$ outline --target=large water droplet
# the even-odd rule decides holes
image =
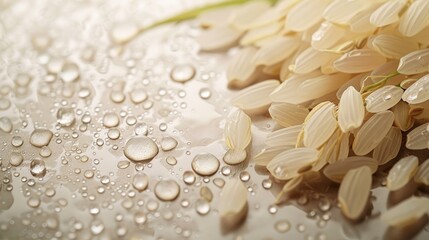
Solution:
[[[30,137],[30,143],[34,146],[36,147],[40,147],[47,146],[51,140],[52,136],[53,138],[53,134],[50,130],[44,129],[35,129],[32,133]]]
[[[172,80],[178,82],[183,83],[188,81],[192,79],[195,75],[195,69],[192,65],[186,64],[182,65],[179,65],[174,67],[171,72],[170,76]]]
[[[141,137],[135,137],[128,140],[125,146],[124,153],[127,158],[133,161],[144,161],[153,159],[158,153],[159,151],[158,147],[150,138],[143,136],[139,136]]]
[[[66,108],[62,108],[58,109],[57,114],[57,119],[58,123],[62,126],[68,127],[72,125],[75,121],[75,114],[73,108],[64,107]]]
[[[180,186],[173,180],[163,180],[159,182],[158,182],[155,187],[155,194],[158,198],[159,199],[163,201],[171,201],[177,198],[180,192]]]
[[[219,168],[220,164],[219,160],[213,155],[209,153],[203,153],[195,156],[192,162],[192,169],[198,174],[204,176],[210,176],[216,173]]]
[[[148,176],[146,174],[142,173],[137,173],[133,178],[133,180],[132,184],[135,189],[140,192],[144,191],[147,188],[148,184]]]

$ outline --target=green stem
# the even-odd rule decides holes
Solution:
[[[370,85],[366,86],[363,88],[362,88],[360,92],[363,94],[371,90],[377,89],[385,85],[385,84],[389,79],[394,77],[400,74],[396,70],[388,75],[383,77],[381,80],[374,83]]]
[[[206,11],[219,8],[235,5],[243,4],[247,2],[253,1],[255,0],[226,0],[224,1],[223,1],[207,5],[186,11],[165,19],[157,22],[152,23],[152,24],[147,26],[140,29],[139,30],[135,37],[134,37],[123,43],[124,44],[125,44],[131,41],[142,33],[155,27],[169,23],[177,22],[194,18],[198,16],[200,14]],[[278,0],[264,0],[262,1],[268,1],[271,5],[275,4]]]

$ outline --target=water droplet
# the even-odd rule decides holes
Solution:
[[[185,208],[189,207],[190,203],[187,199],[185,199],[181,201],[181,206]]]
[[[108,128],[114,127],[118,126],[120,121],[118,116],[117,114],[112,112],[107,112],[109,113],[104,114],[103,119],[103,125]]]
[[[196,178],[194,173],[191,171],[185,171],[183,174],[183,180],[186,184],[191,185],[195,182]]]
[[[46,220],[46,226],[50,229],[54,230],[58,228],[59,225],[59,221],[57,217],[55,216],[49,216]]]
[[[276,231],[280,232],[281,233],[285,233],[289,231],[291,227],[291,225],[289,221],[285,220],[280,220],[275,223],[275,227]]]
[[[203,99],[209,99],[211,97],[211,93],[210,89],[206,88],[202,88],[199,92],[199,96]]]
[[[188,64],[183,64],[185,65],[179,65],[174,67],[171,72],[170,76],[172,80],[177,82],[182,83],[186,82],[190,80],[194,77],[196,72],[194,67],[193,66]]]
[[[120,136],[120,131],[116,128],[113,128],[109,129],[109,130],[107,134],[109,138],[109,139],[113,140],[117,140]]]
[[[126,96],[125,95],[122,91],[116,90],[115,90],[111,92],[110,97],[111,101],[115,103],[121,103],[125,100]]]
[[[118,168],[121,169],[125,169],[129,167],[130,166],[130,162],[125,160],[121,161],[119,161],[117,165]]]
[[[35,158],[37,159],[33,159],[30,164],[30,170],[31,174],[35,177],[44,177],[46,173],[46,169],[45,164],[43,160],[39,159]]]
[[[134,218],[134,222],[138,225],[142,225],[146,223],[147,219],[146,214],[145,215],[142,211],[138,211],[140,212],[135,213]]]
[[[79,68],[76,64],[68,62],[63,65],[60,75],[59,73],[59,75],[62,80],[63,81],[67,83],[68,82],[72,82],[79,78]]]
[[[143,136],[139,137],[136,137],[129,139],[125,145],[124,152],[125,156],[129,159],[133,161],[144,161],[153,159],[158,153],[159,152],[158,147],[150,138]]]
[[[40,150],[39,155],[44,158],[48,158],[47,157],[51,156],[52,152],[52,150],[47,146],[43,146]]]
[[[131,101],[136,104],[138,104],[144,102],[146,99],[147,101],[148,96],[145,90],[141,89],[135,89],[131,91],[130,94]]]
[[[22,146],[24,141],[23,141],[22,137],[18,136],[13,136],[11,140],[11,142],[12,146],[17,147],[18,147]]]
[[[40,206],[41,200],[40,202],[40,198],[36,197],[32,196],[34,197],[30,197],[27,202],[28,206],[32,208],[36,208]]]
[[[161,123],[159,126],[159,130],[162,131],[166,131],[168,129],[168,125],[165,123]]]
[[[168,151],[172,150],[177,146],[178,142],[174,138],[170,137],[164,137],[163,139],[162,137],[161,143],[161,147],[163,151]]]
[[[220,188],[224,188],[223,187],[225,184],[225,180],[224,180],[221,178],[216,178],[213,180],[213,184],[216,186]]]
[[[148,132],[148,127],[146,123],[139,123],[135,126],[135,130],[134,131],[136,135],[142,135],[147,136]]]
[[[176,158],[172,156],[168,156],[166,159],[167,164],[171,165],[172,166],[176,165],[177,164],[177,160]]]
[[[268,207],[268,211],[270,214],[274,214],[277,213],[278,209],[277,206],[273,205],[271,205]]]
[[[246,182],[250,180],[250,174],[246,171],[242,171],[244,172],[241,172],[239,176],[241,180],[241,181]]]
[[[219,168],[220,164],[219,160],[213,155],[209,153],[204,153],[196,155],[192,161],[192,169],[198,174],[204,176],[210,176],[216,173]]]
[[[229,166],[226,166],[222,167],[221,171],[224,176],[227,176],[231,174],[231,168]]]
[[[13,127],[13,125],[11,121],[8,117],[1,117],[0,120],[0,130],[6,133],[10,133],[12,131]]]
[[[98,220],[94,220],[90,225],[90,229],[92,234],[97,235],[101,233],[101,231],[102,233],[105,227],[104,224],[100,221]]]
[[[195,208],[197,213],[201,215],[206,215],[210,210],[210,205],[208,201],[204,199],[198,199],[195,203]]]
[[[36,147],[40,147],[47,146],[51,140],[53,136],[53,134],[50,130],[44,129],[36,129],[31,133],[30,140],[30,144],[31,144]]]
[[[171,201],[177,198],[180,192],[180,186],[173,180],[161,180],[155,185],[155,189],[154,190],[155,194],[158,198],[159,199],[163,201]]]
[[[269,179],[265,179],[262,181],[262,185],[264,189],[270,189],[272,186],[272,181]]]
[[[22,153],[12,152],[10,157],[9,162],[12,166],[17,166],[21,165],[21,164],[23,161],[23,156],[20,154]]]
[[[92,178],[93,178],[94,174],[95,173],[91,170],[86,170],[84,173],[85,178],[89,179]]]
[[[60,125],[64,127],[68,127],[74,124],[75,120],[75,114],[73,108],[63,107],[65,108],[59,108],[57,112],[57,120]]]
[[[329,199],[328,199],[325,197],[324,197],[320,199],[318,203],[318,206],[321,211],[325,212],[329,210],[330,210],[331,206]]]
[[[142,173],[136,173],[138,174],[134,175],[132,184],[135,189],[140,192],[144,191],[147,188],[148,184],[148,176],[146,174]]]
[[[200,195],[201,197],[209,202],[211,202],[213,198],[213,194],[211,190],[206,186],[203,186],[200,190]]]

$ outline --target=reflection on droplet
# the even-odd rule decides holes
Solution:
[[[23,156],[20,154],[22,153],[12,152],[10,157],[9,162],[12,166],[19,166],[23,161]]]
[[[190,185],[194,183],[196,179],[195,174],[191,171],[188,170],[183,173],[183,180],[186,184]]]
[[[125,156],[129,159],[133,161],[144,161],[153,159],[158,153],[159,152],[158,147],[150,138],[143,136],[139,136],[141,137],[135,137],[128,140],[125,146],[124,151]]]
[[[11,140],[11,142],[12,146],[17,147],[18,147],[22,146],[24,141],[23,141],[22,137],[18,136],[13,136]]]
[[[201,90],[200,88],[199,95],[202,99],[209,99],[211,97],[211,93],[210,89],[206,88],[202,88]]]
[[[112,112],[107,112],[109,113],[104,114],[103,119],[103,125],[108,128],[115,127],[119,125],[119,118],[117,114]]]
[[[135,89],[131,91],[130,94],[131,101],[136,104],[138,104],[144,102],[148,97],[148,96],[145,90],[141,89]]]
[[[168,151],[172,150],[177,146],[178,142],[174,138],[170,137],[164,137],[163,139],[162,137],[161,143],[161,147],[163,151]]]
[[[62,126],[68,127],[72,125],[75,121],[75,114],[73,108],[65,107],[63,108],[59,108],[57,112],[57,119],[58,123]]]
[[[171,79],[174,81],[182,83],[186,82],[192,79],[195,75],[195,69],[192,65],[186,64],[182,65],[178,65],[173,68],[170,75]]]
[[[148,176],[146,174],[142,173],[136,173],[138,174],[134,175],[132,184],[135,189],[140,192],[144,191],[147,188],[148,184]]]
[[[124,169],[130,166],[130,162],[125,160],[121,161],[119,161],[117,165],[118,168],[120,169]]]
[[[60,75],[59,75],[63,82],[72,82],[76,80],[79,76],[79,69],[77,65],[73,63],[69,63],[69,62],[63,65]]]
[[[246,171],[242,171],[244,172],[241,172],[239,176],[241,180],[241,181],[246,182],[250,180],[250,174]]]
[[[11,121],[8,117],[1,117],[0,120],[0,130],[6,133],[10,133],[12,131],[13,127],[13,125]]]
[[[102,233],[105,227],[104,225],[101,221],[97,220],[93,220],[95,221],[91,222],[90,229],[92,234],[97,235],[101,233],[101,231]]]
[[[225,180],[224,180],[221,178],[216,178],[213,180],[213,184],[218,187],[221,188],[223,188],[225,184]]]
[[[291,225],[289,221],[285,220],[280,220],[275,223],[275,227],[276,231],[278,231],[280,233],[285,233],[289,231],[291,227]]]
[[[195,203],[195,208],[197,213],[201,215],[206,215],[210,210],[210,206],[209,202],[204,199],[198,199]]]
[[[270,189],[272,186],[272,181],[269,179],[265,179],[262,181],[262,185],[264,189]]]
[[[219,160],[213,155],[209,153],[204,153],[196,155],[192,161],[192,169],[198,174],[204,176],[210,176],[216,173],[219,168],[220,164]]]
[[[177,198],[180,192],[180,186],[173,180],[161,180],[155,185],[155,189],[154,190],[155,194],[158,198],[159,199],[163,201],[171,201]]]
[[[53,134],[50,130],[44,129],[35,129],[32,133],[30,137],[30,143],[34,146],[36,147],[40,147],[47,146],[51,140],[52,136],[53,138]]]
[[[141,211],[140,211],[136,213],[135,212],[134,218],[134,222],[138,225],[143,225],[147,220],[147,218],[145,214]]]
[[[120,131],[116,128],[112,128],[111,130],[110,128],[107,134],[109,138],[109,139],[114,140],[118,139],[120,136]]]
[[[277,206],[273,205],[269,205],[271,206],[268,206],[268,212],[272,214],[273,214],[277,213],[278,209]]]
[[[176,165],[177,163],[177,159],[173,156],[168,156],[166,159],[167,164],[171,165],[172,166]]]
[[[43,160],[39,159],[35,158],[37,159],[33,159],[30,164],[30,171],[33,176],[38,177],[44,177],[46,173],[46,169],[45,164]]]
[[[41,200],[40,202],[40,198],[36,197],[30,197],[27,202],[28,206],[32,208],[36,208],[40,206]]]
[[[44,158],[48,158],[47,157],[51,156],[52,152],[52,150],[47,146],[43,146],[40,150],[39,155]]]

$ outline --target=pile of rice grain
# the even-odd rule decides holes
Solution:
[[[363,218],[371,194],[372,176],[380,166],[396,160],[387,177],[387,188],[391,191],[400,191],[411,183],[429,186],[429,159],[420,159],[411,155],[398,160],[403,140],[406,136],[405,147],[411,150],[423,150],[423,156],[429,156],[429,47],[429,0],[284,0],[271,7],[267,1],[250,1],[243,5],[224,8],[201,14],[197,20],[204,30],[198,39],[202,50],[211,51],[223,50],[235,46],[239,49],[230,61],[227,73],[229,87],[242,89],[231,101],[239,110],[230,117],[225,135],[230,149],[225,156],[227,164],[238,164],[245,160],[247,154],[242,152],[250,142],[249,118],[245,115],[263,114],[267,111],[280,128],[267,136],[265,149],[254,158],[256,165],[264,167],[277,179],[286,182],[277,200],[283,201],[300,186],[302,182],[314,180],[319,171],[334,183],[339,183],[338,199],[343,214],[349,219],[358,220]],[[429,211],[429,198],[413,196],[381,214],[381,219],[391,226],[404,226],[414,222]]]

